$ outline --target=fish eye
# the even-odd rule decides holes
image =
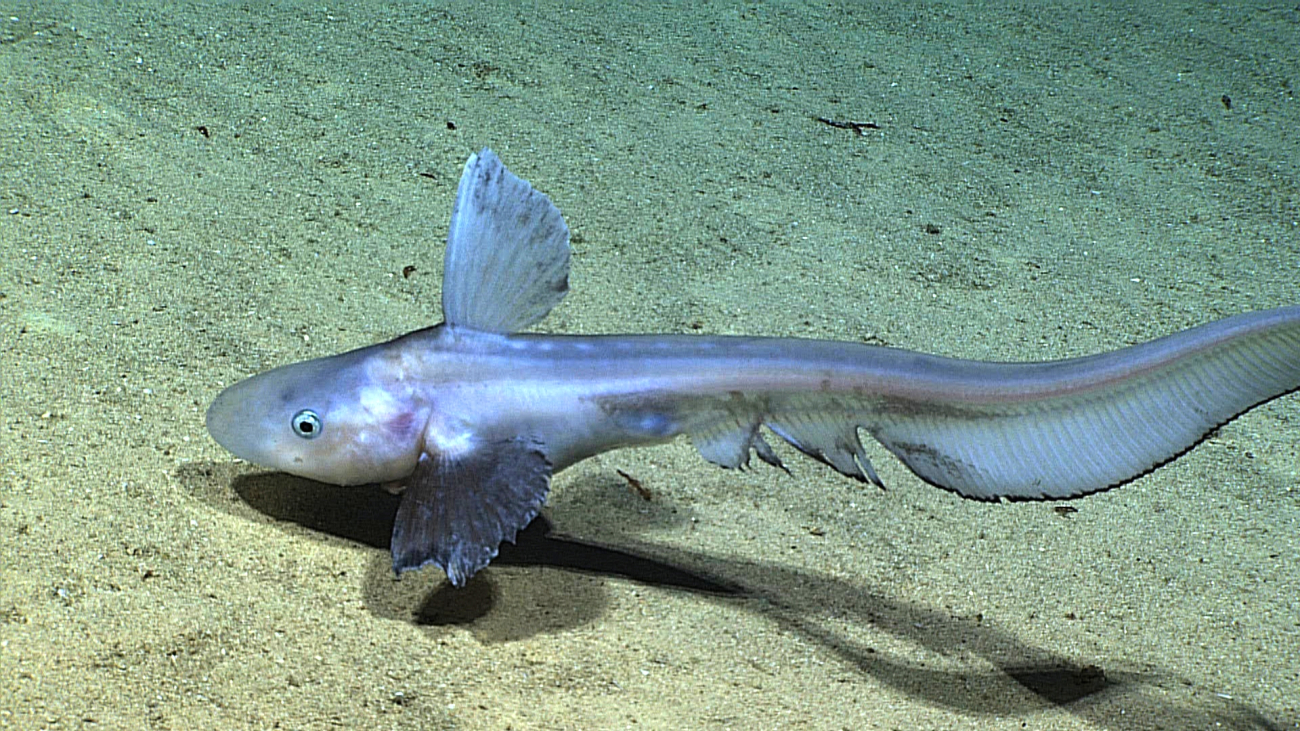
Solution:
[[[313,439],[319,436],[323,430],[323,424],[318,414],[314,411],[310,409],[303,409],[296,413],[291,420],[291,425],[293,430],[296,435],[305,439]]]

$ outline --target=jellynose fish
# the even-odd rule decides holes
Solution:
[[[982,500],[1071,498],[1117,486],[1175,457],[1246,409],[1300,387],[1300,305],[1243,314],[1105,354],[1043,363],[994,363],[963,360],[854,343],[779,338],[664,335],[577,336],[520,334],[545,316],[566,295],[570,254],[568,229],[557,207],[485,149],[468,159],[459,183],[445,254],[442,324],[356,351],[276,368],[226,388],[207,411],[206,426],[219,444],[249,462],[331,484],[391,483],[403,491],[390,545],[396,573],[435,563],[460,587],[535,517],[546,498],[552,475],[581,460],[612,449],[660,443],[686,434],[706,460],[728,468],[745,467],[753,455],[772,466],[784,466],[765,437],[769,433],[851,478],[881,485],[858,435],[864,430],[924,480],[965,497]]]

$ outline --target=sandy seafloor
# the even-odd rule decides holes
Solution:
[[[268,367],[372,343],[438,321],[442,243],[462,162],[486,145],[559,204],[573,229],[572,293],[542,327],[552,332],[706,332],[837,338],[985,359],[1044,359],[1097,352],[1246,310],[1296,303],[1300,273],[1300,12],[1293,3],[623,3],[558,3],[4,3],[0,11],[0,323],[3,414],[0,508],[0,728],[425,729],[779,728],[844,729],[1287,729],[1300,725],[1300,397],[1286,396],[1230,424],[1181,459],[1123,488],[1076,501],[1067,517],[1048,504],[978,505],[925,485],[871,442],[887,493],[857,484],[781,448],[792,471],[725,472],[702,461],[687,441],[597,457],[557,476],[546,516],[464,590],[452,590],[435,568],[394,580],[385,548],[394,500],[370,488],[332,489],[239,464],[205,434],[202,412],[223,385]],[[622,469],[651,491],[644,501],[617,472]]]

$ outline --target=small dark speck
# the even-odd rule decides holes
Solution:
[[[206,138],[211,138],[211,131],[207,126],[203,125],[199,125],[192,128],[202,134]]]
[[[1221,102],[1226,110],[1232,110],[1232,101],[1230,97],[1226,94],[1221,96]]]
[[[413,265],[408,265],[403,267],[401,271],[403,278],[408,279],[417,271],[417,267]]]
[[[456,124],[452,121],[446,121],[446,129],[450,131],[455,131],[457,128]]]
[[[1072,506],[1066,505],[1053,506],[1053,510],[1059,517],[1068,518],[1072,515],[1078,512],[1078,509]]]
[[[932,235],[937,235],[941,233],[941,227],[936,224],[932,223],[926,223],[923,227],[924,233]]]

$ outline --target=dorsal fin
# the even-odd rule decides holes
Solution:
[[[533,189],[530,184],[509,172],[494,152],[487,148],[469,158],[464,168],[452,214],[445,257],[442,297],[444,318],[448,324],[497,333],[518,332],[542,320],[567,292],[570,250],[569,231],[558,209],[547,196]]]

